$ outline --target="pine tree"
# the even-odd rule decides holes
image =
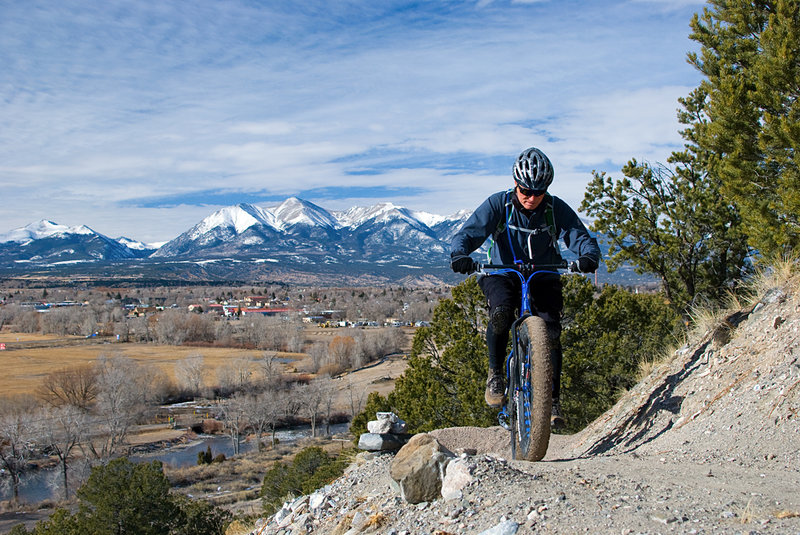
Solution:
[[[623,178],[615,179],[602,172],[594,172],[580,208],[595,218],[594,229],[605,234],[611,241],[610,256],[604,260],[610,272],[626,262],[633,264],[637,273],[654,273],[662,282],[664,291],[676,310],[683,311],[698,300],[720,302],[747,272],[750,252],[747,246],[740,213],[723,195],[721,182],[710,168],[714,155],[700,144],[708,127],[706,115],[707,97],[705,87],[701,86],[690,93],[688,97],[680,99],[679,121],[686,127],[681,133],[686,142],[682,151],[674,151],[668,159],[668,165],[653,165],[632,160],[622,169]]]
[[[800,4],[794,0],[711,0],[702,15],[693,17],[691,38],[701,45],[700,53],[689,53],[689,60],[705,77],[699,89],[703,96],[707,123],[698,131],[697,142],[710,153],[709,168],[721,180],[726,197],[738,206],[750,244],[767,258],[781,257],[797,250],[800,239],[800,164],[796,153],[800,146],[800,104],[797,100],[800,83]]]

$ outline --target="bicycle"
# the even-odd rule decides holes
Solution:
[[[561,274],[555,270],[568,268],[565,261],[559,264],[545,265],[521,264],[478,264],[478,272],[491,275],[484,270],[496,270],[493,274],[516,273],[521,279],[521,308],[519,316],[512,325],[512,348],[506,360],[507,380],[505,403],[498,416],[499,424],[511,432],[511,456],[516,460],[539,461],[545,456],[549,444],[552,401],[552,364],[550,358],[551,344],[543,318],[533,314],[528,288],[534,277],[544,274]]]

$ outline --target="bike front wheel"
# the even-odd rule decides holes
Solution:
[[[515,460],[535,461],[541,460],[545,455],[549,444],[550,432],[550,416],[552,405],[552,365],[550,359],[550,342],[544,320],[537,316],[532,316],[525,319],[517,328],[515,355],[510,373],[509,395],[513,398],[509,401],[512,405],[512,444]]]

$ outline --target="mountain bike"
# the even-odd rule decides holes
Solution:
[[[521,308],[519,316],[511,326],[512,348],[506,360],[507,380],[505,403],[498,416],[499,424],[511,432],[511,456],[516,460],[539,461],[545,456],[549,444],[552,401],[552,364],[550,359],[551,345],[544,320],[533,313],[529,293],[529,284],[535,277],[545,274],[560,274],[557,270],[567,268],[566,262],[549,265],[517,264],[506,265],[496,264],[479,264],[479,273],[486,275],[505,273],[515,273],[521,280]],[[496,270],[488,274],[485,270]]]

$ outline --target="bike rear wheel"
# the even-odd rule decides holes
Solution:
[[[516,460],[537,461],[545,456],[549,443],[550,433],[550,416],[552,405],[552,365],[550,359],[550,342],[544,321],[539,316],[530,316],[522,321],[517,328],[515,355],[509,375],[509,402],[511,408],[512,446]]]

